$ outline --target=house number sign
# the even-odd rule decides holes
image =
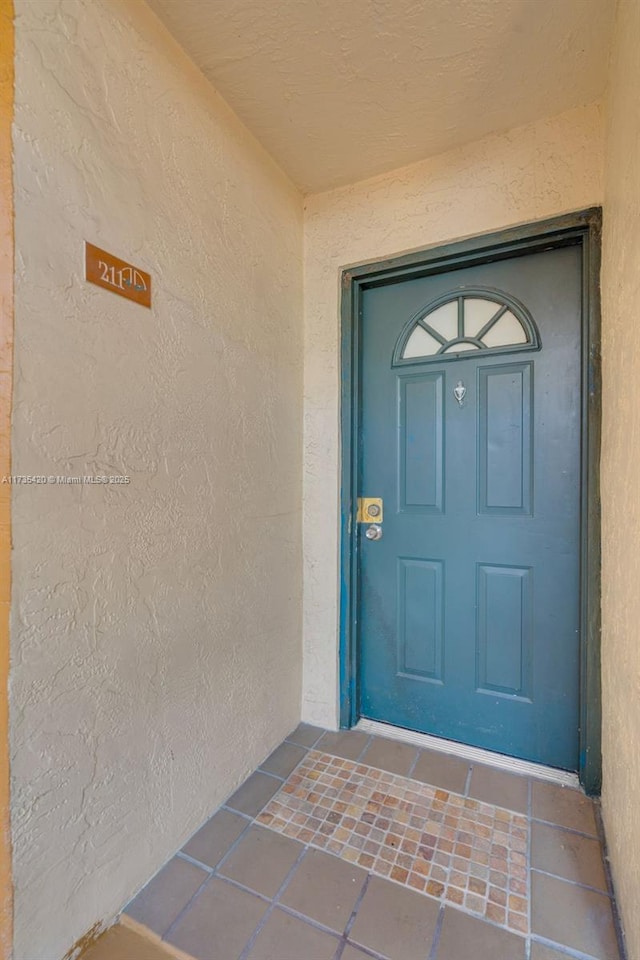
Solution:
[[[120,259],[86,241],[85,248],[85,258],[86,280],[146,307],[151,307],[151,279],[150,274]]]

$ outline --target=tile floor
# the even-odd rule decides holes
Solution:
[[[524,815],[363,764],[312,750],[257,818],[257,822],[288,836],[341,857],[374,873],[456,905],[522,934],[529,933],[529,892],[527,862],[529,843],[529,821]]]
[[[580,792],[357,731],[330,733],[301,724],[127,906],[127,916],[153,933],[170,953],[206,960],[464,960],[620,960],[612,902],[598,834],[597,807]]]

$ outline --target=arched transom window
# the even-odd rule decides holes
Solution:
[[[395,347],[393,361],[394,365],[457,358],[462,354],[480,351],[494,353],[509,352],[539,348],[540,340],[536,326],[531,316],[524,306],[512,297],[497,290],[464,288],[444,295],[421,310],[404,328]]]

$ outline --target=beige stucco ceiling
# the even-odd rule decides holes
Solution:
[[[315,192],[384,172],[494,132],[498,132],[595,100],[603,93],[615,0],[149,0],[150,4],[198,66],[264,146],[304,192]]]

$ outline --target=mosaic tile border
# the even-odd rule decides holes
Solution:
[[[527,816],[372,767],[312,749],[257,818],[259,823],[286,836],[331,853],[379,875],[520,934],[529,934],[530,903],[528,857],[530,834]]]

